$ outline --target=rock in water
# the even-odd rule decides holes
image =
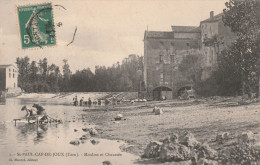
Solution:
[[[86,135],[82,135],[82,137],[80,137],[80,140],[87,140],[88,138],[88,136]]]
[[[84,144],[85,142],[85,140],[81,140],[81,143]]]
[[[123,116],[122,114],[118,114],[115,118],[116,121],[120,120],[124,117]]]
[[[94,136],[98,134],[98,132],[95,128],[91,128],[89,131],[90,135]]]
[[[91,129],[87,128],[83,128],[81,129],[85,132],[87,132]]]
[[[99,144],[99,141],[94,139],[90,140],[90,142],[94,145]]]
[[[70,144],[75,145],[79,145],[80,143],[80,141],[78,140],[77,140],[70,141]]]
[[[157,109],[155,109],[154,113],[156,114],[154,115],[159,115],[163,114],[163,110],[159,108]]]
[[[161,142],[155,141],[151,141],[147,146],[145,150],[144,151],[143,157],[146,158],[154,158],[159,157],[160,148],[162,144]]]

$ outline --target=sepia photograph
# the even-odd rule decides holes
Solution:
[[[171,165],[260,165],[260,11],[260,0],[62,0],[0,0],[0,165]]]

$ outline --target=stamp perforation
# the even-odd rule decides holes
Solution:
[[[55,21],[54,10],[53,12],[54,8],[52,2],[44,2],[42,3],[27,4],[17,5],[15,6],[15,10],[17,17],[17,22],[19,23],[18,28],[20,36],[19,34],[19,36],[21,43],[21,47],[19,47],[23,50],[27,50],[28,49],[33,50],[31,49],[36,50],[45,48],[54,47],[54,48],[57,47],[58,41],[57,43],[57,39],[55,27]],[[23,47],[23,41],[21,37],[22,33],[21,35],[21,26],[19,20],[20,22],[19,17],[19,8],[24,7],[37,6],[37,5],[41,6],[45,5],[49,5],[50,3],[51,14],[50,12],[51,18],[50,16],[52,23],[52,30],[54,33],[54,44],[47,44],[39,46]],[[49,35],[48,37],[53,37],[53,36]],[[39,12],[38,10],[37,12]]]

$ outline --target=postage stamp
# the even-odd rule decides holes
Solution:
[[[23,49],[35,47],[39,47],[41,48],[45,46],[51,46],[56,45],[56,40],[55,33],[53,16],[52,5],[51,3],[45,3],[43,4],[31,5],[25,6],[21,6],[17,7],[20,30],[21,44]]]

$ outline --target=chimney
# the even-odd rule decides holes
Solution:
[[[214,15],[214,11],[211,11],[210,14],[210,19],[213,19]]]

